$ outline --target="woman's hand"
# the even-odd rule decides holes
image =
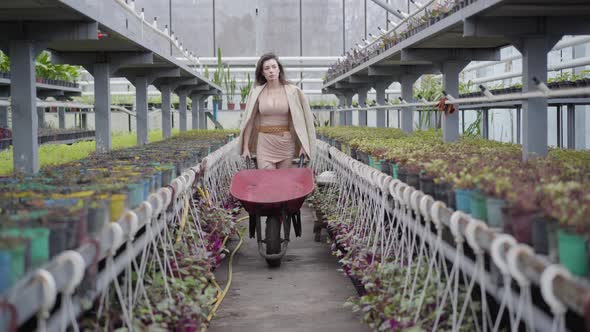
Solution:
[[[305,150],[301,147],[299,153],[300,158],[302,156],[303,156],[307,158],[308,157],[306,153],[305,154]]]
[[[247,158],[251,159],[251,154],[249,150],[250,149],[246,147],[243,149],[242,156],[243,158]]]

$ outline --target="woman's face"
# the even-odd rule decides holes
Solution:
[[[263,74],[265,78],[267,81],[271,81],[278,80],[280,71],[277,61],[274,59],[268,59],[270,60],[266,60],[263,64]]]

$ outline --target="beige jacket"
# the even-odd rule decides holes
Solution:
[[[291,116],[290,127],[293,137],[297,137],[295,153],[298,154],[301,147],[310,158],[314,155],[315,149],[315,141],[316,137],[313,116],[307,99],[301,90],[296,86],[288,83],[285,88]],[[258,103],[258,98],[266,84],[256,87],[252,89],[248,98],[242,122],[240,135],[238,139],[238,144],[239,154],[241,155],[243,151],[244,135],[244,130],[250,122],[253,122],[252,132],[250,136],[249,149],[252,154],[256,153],[256,148],[258,133]]]

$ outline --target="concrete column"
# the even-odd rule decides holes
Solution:
[[[385,105],[385,91],[389,84],[384,82],[380,82],[375,85],[376,95],[376,101],[378,105]],[[386,127],[386,110],[384,109],[380,109],[376,111],[376,126],[380,128],[382,128]]]
[[[37,107],[37,111],[38,123],[39,128],[44,128],[45,110],[45,108],[43,107]]]
[[[107,152],[112,149],[111,128],[111,113],[110,108],[111,104],[110,79],[111,67],[109,63],[98,63],[93,65],[95,99],[94,103],[95,109],[95,125],[96,151],[100,153]]]
[[[191,101],[192,99],[191,107],[192,125],[192,129],[200,129],[199,124],[199,103],[201,98],[199,95],[193,94],[195,95],[191,95]]]
[[[413,91],[413,86],[419,76],[416,74],[406,74],[402,76],[400,81],[401,85],[401,97],[408,103],[414,102]],[[406,133],[411,133],[413,130],[413,118],[415,107],[409,108],[402,108],[401,111],[400,128]]]
[[[443,90],[452,96],[458,99],[459,91],[459,73],[465,66],[467,62],[461,61],[450,61],[442,63],[443,83]],[[451,114],[445,114],[442,116],[442,120],[443,142],[455,142],[459,137],[459,112],[456,111]]]
[[[366,107],[366,102],[368,89],[359,89],[358,94],[358,99],[359,107]],[[358,111],[358,122],[359,126],[367,126],[367,111],[365,110],[363,111]]]
[[[548,151],[548,103],[546,97],[523,99],[522,110],[522,123],[523,127],[522,140],[522,157],[524,161],[535,156],[542,157],[546,156]],[[522,92],[528,92],[537,90],[532,77],[536,77],[540,82],[547,82],[547,54],[551,47],[544,36],[539,37],[528,37],[523,40],[521,52],[523,56],[523,74],[522,79],[523,87]]]
[[[34,41],[22,41],[10,40],[11,78],[11,85],[10,90],[11,94],[12,124],[14,156],[13,161],[15,172],[23,172],[31,175],[35,173],[39,170],[38,154],[38,118],[36,112],[36,95],[35,62],[36,54]]]
[[[169,85],[163,85],[160,90],[161,94],[162,121],[163,138],[167,138],[171,137],[172,133],[171,104],[171,89]]]
[[[198,107],[198,111],[197,111],[199,122],[199,129],[208,129],[207,126],[207,118],[205,113],[206,111],[205,106],[205,102],[207,98],[206,96],[201,96],[203,97],[197,97]]]
[[[338,114],[338,125],[341,126],[345,126],[346,124],[346,117],[343,111],[339,111]],[[346,108],[347,107],[346,103],[346,97],[343,95],[339,95],[338,97],[339,103],[338,107],[342,108]]]
[[[148,143],[148,127],[149,129],[148,113],[147,92],[149,84],[147,78],[144,76],[140,76],[135,78],[136,99],[136,119],[137,123],[136,127],[137,131],[137,145],[143,145]]]
[[[58,107],[58,119],[59,129],[65,129],[65,107]]]
[[[8,128],[8,107],[6,106],[0,106],[0,128]]]
[[[352,126],[352,110],[350,110],[344,112],[345,121],[345,125],[348,126]],[[353,93],[348,93],[350,94],[345,95],[345,99],[346,105],[347,108],[351,108],[352,106]]]
[[[179,123],[180,131],[183,132],[187,130],[187,93],[183,92],[179,93],[178,92],[179,100]],[[194,127],[193,125],[193,129],[195,129]]]
[[[522,108],[519,106],[517,106],[516,111],[516,142],[517,144],[521,144],[522,142]]]
[[[480,111],[482,112],[481,133],[483,138],[485,139],[489,139],[489,110],[488,108],[484,108]]]
[[[331,110],[329,113],[329,118],[330,126],[335,126],[335,112],[337,111]]]
[[[573,104],[568,104],[567,107],[567,148],[570,149],[575,149],[576,147],[576,114],[575,105]]]

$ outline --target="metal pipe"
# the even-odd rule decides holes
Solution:
[[[562,40],[553,47],[551,51],[557,51],[567,47],[575,46],[586,43],[590,43],[590,36],[577,36]],[[484,61],[475,63],[467,66],[463,71],[464,72],[470,71],[478,69],[487,67],[493,65],[510,61],[523,58],[521,54],[516,54],[498,61]]]
[[[383,1],[379,0],[372,0],[373,2],[381,7],[390,13],[398,18],[398,19],[403,20],[405,17],[398,12],[398,9],[395,8],[388,4]]]

